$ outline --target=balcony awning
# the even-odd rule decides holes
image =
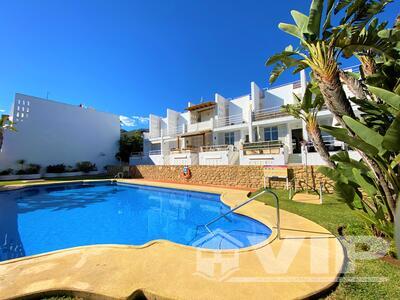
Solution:
[[[193,105],[191,106],[186,108],[185,110],[190,111],[201,110],[213,108],[216,104],[215,102],[209,101],[210,102],[199,103],[201,104]]]
[[[212,132],[212,130],[202,130],[204,131],[190,132],[186,133],[179,136],[181,138],[190,137],[195,136],[204,135],[208,133]]]

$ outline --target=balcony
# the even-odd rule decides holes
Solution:
[[[332,136],[328,135],[323,135],[322,138],[323,142],[327,148],[330,152],[343,150],[344,145],[343,144],[343,143],[337,140]],[[308,141],[307,144],[307,152],[316,152],[316,150],[312,141]]]
[[[242,150],[240,152],[240,165],[285,165],[288,159],[288,151],[286,146],[280,141],[264,141],[260,142],[250,143],[245,143]]]
[[[252,113],[252,120],[254,121],[258,121],[272,119],[290,115],[286,112],[282,111],[281,105],[276,107],[273,107],[265,109],[258,110]]]
[[[192,148],[184,149],[176,149],[176,148],[170,150],[169,160],[169,164],[172,165],[198,165],[199,163],[199,154],[197,149],[190,149]]]
[[[226,117],[216,119],[216,126],[217,128],[235,125],[242,124],[246,123],[243,117],[243,114],[238,114],[234,115],[230,115]]]
[[[176,137],[176,136],[184,133],[185,131],[185,126],[183,125],[178,125],[180,126],[168,128],[167,132],[169,137]]]
[[[281,141],[277,140],[275,141],[265,141],[250,143],[246,143],[243,145],[243,149],[244,155],[265,154],[279,154],[284,145]]]
[[[185,132],[185,128],[184,125],[180,125],[176,127],[164,128],[161,130],[153,130],[155,131],[150,130],[150,132],[145,137],[144,135],[145,140],[147,136],[148,140],[149,139],[158,139],[162,137],[160,136],[171,138],[177,137],[176,136],[184,133]]]
[[[214,121],[213,119],[209,119],[211,120],[196,123],[188,125],[188,132],[197,132],[211,130],[213,129]]]
[[[199,156],[199,161],[200,165],[234,165],[239,163],[239,153],[236,148],[232,145],[214,145],[210,146],[201,146]]]
[[[199,149],[194,147],[188,147],[186,148],[171,148],[170,151],[171,154],[190,153],[198,153],[199,151]]]
[[[200,152],[209,152],[222,151],[235,150],[235,147],[232,145],[207,145],[209,146],[204,146],[200,147]]]

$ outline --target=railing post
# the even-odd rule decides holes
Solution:
[[[320,194],[320,204],[324,203],[323,202],[323,194],[322,196],[323,188],[323,184],[324,183],[320,182],[320,190],[319,188]]]

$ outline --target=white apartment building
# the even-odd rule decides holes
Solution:
[[[115,156],[119,149],[118,143],[120,138],[120,123],[118,115],[97,111],[91,108],[87,108],[82,105],[72,105],[17,93],[11,111],[10,118],[15,124],[16,131],[6,131],[4,137],[4,143],[0,153],[0,170],[8,168],[19,169],[17,160],[25,160],[25,164],[40,164],[44,170],[48,165],[61,164],[74,167],[77,162],[88,161],[96,164],[99,171],[103,171],[104,166],[118,163]]]
[[[168,109],[166,118],[150,114],[149,132],[144,135],[144,155],[132,155],[130,164],[181,165],[280,165],[308,163],[310,165],[320,165],[325,164],[309,141],[304,122],[293,117],[282,111],[281,106],[293,103],[294,99],[293,93],[302,96],[307,83],[303,72],[300,81],[268,89],[262,89],[252,82],[250,86],[250,93],[233,99],[227,99],[219,94],[215,94],[215,100],[196,104],[189,103],[183,113]],[[332,136],[324,135],[324,140],[330,151],[339,151],[346,146],[337,141]],[[327,109],[323,109],[318,116],[320,124],[335,125],[334,117]],[[308,141],[307,145],[302,141]]]

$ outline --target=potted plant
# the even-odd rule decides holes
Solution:
[[[30,164],[24,169],[20,169],[17,173],[17,175],[21,175],[19,177],[19,179],[37,179],[41,178],[40,169],[41,171],[41,166],[37,164]]]
[[[97,169],[96,164],[94,164],[88,161],[81,161],[83,162],[79,162],[76,164],[76,168],[80,171],[86,174],[98,174],[98,173]]]
[[[14,170],[10,168],[0,171],[0,180],[15,180],[19,178],[20,177],[14,174],[13,175]]]
[[[50,165],[46,167],[46,173],[43,175],[47,178],[64,177],[68,177],[79,176],[83,174],[83,173],[76,168],[74,168],[71,166],[66,166],[63,164],[58,164],[54,165]]]

